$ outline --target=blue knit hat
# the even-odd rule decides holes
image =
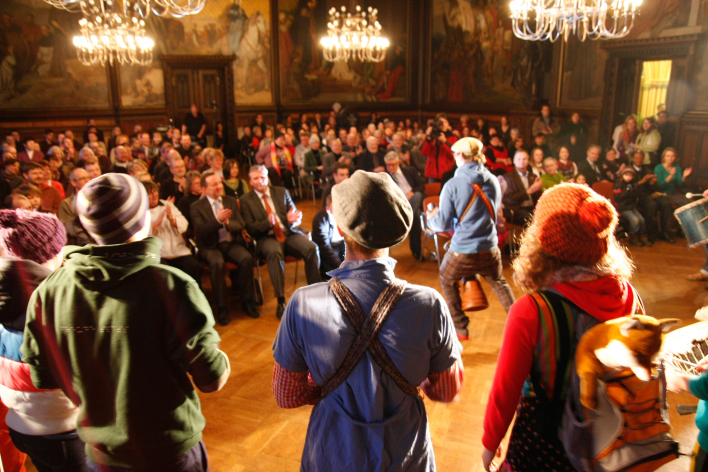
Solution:
[[[149,207],[147,194],[143,185],[136,179],[130,175],[115,173],[109,173],[92,180],[84,186],[77,196],[76,203],[77,213],[83,226],[94,239],[101,245],[121,244],[126,242],[133,236],[144,228]]]

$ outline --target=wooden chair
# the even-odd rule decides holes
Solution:
[[[593,184],[592,188],[595,192],[604,197],[614,204],[614,191],[613,193],[614,186],[614,182],[604,181],[600,181]]]
[[[425,184],[425,190],[424,192],[426,196],[431,197],[435,196],[439,196],[441,192],[441,187],[442,187],[441,183],[429,183]]]
[[[195,229],[193,238],[189,238],[184,235],[188,246],[192,254],[199,263],[203,265],[203,270],[209,271],[210,270],[209,266],[204,259],[200,257],[196,241],[196,229]],[[258,271],[258,278],[254,277],[254,282],[258,282],[258,284],[254,283],[254,301],[259,306],[263,304],[262,287],[260,284],[260,274]],[[224,260],[224,277],[232,271],[237,270],[238,266],[232,262]],[[242,230],[242,235],[248,246],[252,239],[246,230]],[[239,209],[240,207],[240,199],[239,201]],[[257,267],[257,264],[253,264]]]

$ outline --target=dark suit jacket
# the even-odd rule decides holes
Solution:
[[[583,159],[578,165],[578,173],[583,175],[586,177],[587,183],[590,186],[599,181],[600,181],[602,176],[596,172],[591,166],[587,159]],[[600,168],[599,162],[595,162],[596,166]]]
[[[267,213],[261,200],[255,190],[250,190],[240,199],[241,203],[241,213],[247,230],[251,236],[257,240],[265,238],[272,229],[268,220]],[[283,187],[269,186],[270,194],[274,204],[274,211],[285,226],[284,233],[287,236],[294,232],[298,231],[294,228],[300,224],[300,221],[288,226],[287,215],[291,208],[296,208],[294,203],[288,191]]]
[[[223,226],[216,218],[208,198],[205,197],[194,202],[190,207],[191,220],[195,230],[196,234],[197,245],[199,249],[211,249],[216,247],[219,241],[219,229]],[[231,210],[232,214],[227,228],[235,242],[243,244],[243,239],[241,233],[245,226],[238,207],[238,200],[232,197],[223,196],[222,201],[223,207]]]
[[[111,168],[110,172],[117,173],[128,174],[128,171],[126,167],[124,167],[118,166],[114,164]]]
[[[516,169],[503,176],[507,183],[507,189],[503,196],[503,203],[506,209],[513,210],[520,208],[521,204],[528,199],[529,195],[528,195],[521,179],[521,177]],[[535,183],[538,178],[530,171],[528,171],[528,180],[529,186]],[[541,195],[542,191],[541,190],[531,195],[531,197],[535,203]]]
[[[425,193],[425,184],[423,180],[419,175],[417,171],[414,167],[405,167],[401,166],[400,168],[409,185],[411,186],[413,192]]]
[[[312,223],[312,241],[318,246],[320,251],[321,267],[339,267],[342,262],[337,254],[332,247],[331,242],[337,228],[331,222],[325,208],[322,208],[315,216]]]
[[[385,166],[384,160],[384,156],[383,152],[379,151],[373,154],[366,148],[365,151],[355,158],[355,164],[357,169],[366,171],[373,172],[374,168],[378,166]]]

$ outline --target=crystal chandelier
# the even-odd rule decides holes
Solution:
[[[388,39],[381,36],[382,30],[381,26],[377,19],[378,10],[368,7],[368,14],[362,11],[360,6],[356,6],[356,11],[354,15],[346,12],[346,8],[342,5],[340,14],[334,7],[329,10],[328,36],[321,38],[321,44],[324,49],[324,57],[328,62],[347,61],[351,58],[364,62],[379,62],[383,60],[389,44]]]
[[[169,15],[178,18],[199,13],[204,7],[207,0],[137,0],[133,3],[135,12],[139,14],[145,20],[151,12],[162,17]],[[47,3],[57,8],[63,9],[74,12],[79,11],[84,9],[83,4],[85,0],[43,0]],[[91,5],[103,1],[101,0],[88,0]]]
[[[73,42],[77,49],[77,55],[80,62],[85,65],[103,65],[107,62],[134,65],[147,65],[152,63],[154,43],[152,39],[146,36],[144,20],[119,13],[108,12],[96,14],[88,18],[83,18],[79,21],[80,29],[80,35],[74,37]]]
[[[525,40],[550,40],[554,42],[561,36],[566,42],[571,34],[576,35],[582,42],[588,37],[592,39],[614,39],[621,38],[627,35],[633,26],[635,15],[639,14],[638,8],[643,0],[512,0],[510,6],[513,31],[516,36]]]

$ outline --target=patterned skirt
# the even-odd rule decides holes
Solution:
[[[505,460],[499,470],[506,472],[571,472],[575,471],[565,454],[563,446],[558,437],[556,431],[549,432],[543,419],[538,399],[529,397],[522,397],[517,408],[516,420],[513,427]]]

